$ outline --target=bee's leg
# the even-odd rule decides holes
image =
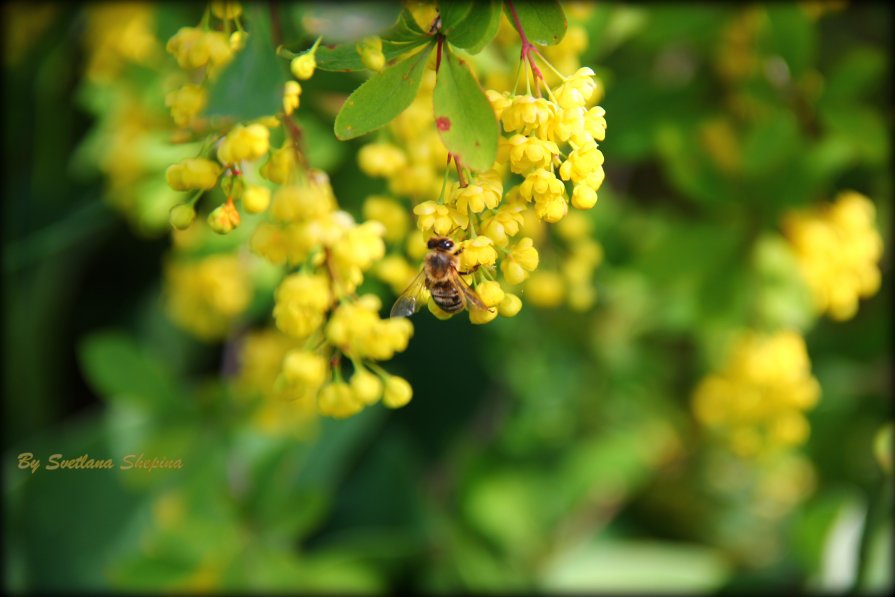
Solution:
[[[480,264],[476,264],[473,268],[468,271],[458,271],[459,274],[464,275],[468,275],[473,273],[477,271],[480,266]]]

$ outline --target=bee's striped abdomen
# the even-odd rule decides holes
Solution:
[[[444,311],[448,313],[455,313],[463,309],[464,307],[460,294],[454,285],[449,280],[442,280],[444,281],[432,282],[430,288],[431,295],[435,303]]]

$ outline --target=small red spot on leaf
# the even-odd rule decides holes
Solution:
[[[447,117],[439,117],[436,119],[436,123],[438,130],[442,131],[446,131],[450,130],[451,126],[451,120]]]

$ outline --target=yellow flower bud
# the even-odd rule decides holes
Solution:
[[[300,80],[306,80],[312,77],[316,68],[316,61],[314,53],[309,52],[296,57],[291,61],[290,68],[293,75]]]
[[[300,85],[297,81],[291,80],[286,82],[284,89],[284,93],[283,104],[284,112],[289,115],[300,106],[300,97],[302,90]]]
[[[383,382],[378,376],[364,369],[357,369],[350,379],[350,386],[356,398],[366,405],[371,405],[377,402],[381,398],[383,391]]]
[[[470,322],[474,324],[483,324],[491,321],[497,317],[499,309],[493,308],[498,306],[505,298],[505,294],[499,283],[495,281],[486,281],[478,285],[475,290],[484,303],[491,308],[490,310],[472,309],[469,312]]]
[[[239,124],[235,126],[219,144],[217,153],[219,161],[224,164],[231,164],[246,160],[251,161],[266,155],[269,149],[270,130],[259,122],[246,126]]]
[[[517,295],[506,293],[503,300],[500,302],[499,309],[499,314],[503,317],[512,317],[518,314],[522,307],[522,301]]]
[[[383,403],[390,408],[398,408],[404,406],[411,400],[413,394],[411,385],[404,379],[400,377],[392,375],[386,379],[383,399]]]
[[[248,185],[245,190],[242,199],[243,205],[247,213],[260,213],[266,211],[270,203],[271,194],[269,188],[256,185]]]
[[[575,208],[584,210],[592,208],[596,203],[598,198],[596,192],[588,184],[580,183],[574,186],[572,198],[572,204]]]
[[[209,160],[202,158],[193,158],[184,160],[167,168],[166,173],[166,180],[169,186],[175,191],[198,190],[210,190],[215,186],[222,171],[221,166]]]
[[[343,382],[333,382],[323,387],[318,395],[318,407],[320,414],[337,418],[345,418],[353,415],[359,412],[363,409],[363,404],[356,398],[349,385]]]
[[[178,230],[184,230],[190,227],[196,216],[196,212],[192,205],[182,204],[171,209],[169,216],[170,225]]]
[[[227,234],[239,226],[241,218],[232,201],[228,201],[214,209],[208,216],[207,221],[210,228],[215,232],[219,234]]]
[[[324,357],[316,353],[305,350],[292,350],[285,355],[282,366],[282,373],[286,383],[312,387],[316,388],[323,385],[328,375],[328,365]]]

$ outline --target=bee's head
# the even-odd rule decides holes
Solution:
[[[444,237],[432,237],[428,242],[428,249],[434,249],[444,251],[449,251],[454,248],[454,243],[451,239]]]

